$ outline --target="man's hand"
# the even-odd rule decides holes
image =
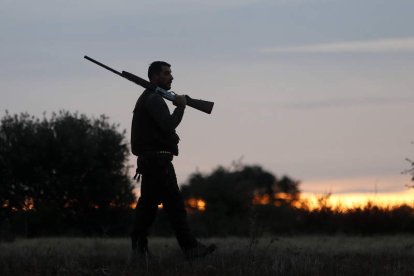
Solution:
[[[187,103],[186,96],[184,95],[175,95],[175,99],[174,99],[173,103],[175,106],[185,108],[185,107]]]

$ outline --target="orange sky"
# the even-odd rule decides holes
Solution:
[[[414,190],[412,189],[408,190],[396,193],[358,193],[336,194],[331,195],[328,201],[328,205],[334,207],[352,208],[365,206],[369,201],[376,205],[383,207],[399,205],[403,204],[407,204],[414,207]],[[309,202],[310,208],[317,206],[317,200],[320,195],[316,194],[308,193],[302,193],[301,198]]]
[[[318,194],[330,192],[334,194],[354,194],[356,193],[361,194],[398,193],[406,190],[406,186],[412,184],[409,175],[395,173],[390,175],[381,175],[358,177],[332,178],[313,180],[302,179],[299,186],[301,191],[307,193],[314,193]]]
[[[414,205],[414,189],[409,189],[405,186],[411,184],[409,175],[391,175],[393,176],[369,177],[365,177],[349,179],[338,179],[315,181],[303,181],[300,186],[302,191],[301,198],[308,201],[312,207],[316,205],[318,196],[329,193],[333,193],[327,203],[334,207],[341,206],[345,208],[361,206],[366,205],[369,201],[381,206],[390,206],[404,204]]]

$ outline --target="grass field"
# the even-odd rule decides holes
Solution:
[[[205,242],[215,242],[219,249],[212,255],[203,259],[191,262],[186,261],[173,238],[152,238],[149,244],[155,257],[148,262],[132,259],[130,255],[129,241],[125,239],[61,238],[47,238],[27,240],[17,240],[11,243],[0,243],[0,275],[148,275],[399,275],[414,275],[414,236],[387,236],[365,237],[337,236],[290,236],[292,237],[263,238],[256,240],[239,238],[211,239]]]

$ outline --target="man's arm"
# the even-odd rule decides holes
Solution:
[[[177,104],[172,114],[169,113],[168,107],[160,95],[153,93],[148,98],[146,106],[149,112],[156,122],[164,131],[169,132],[174,131],[181,121],[184,113],[185,106],[182,102]]]

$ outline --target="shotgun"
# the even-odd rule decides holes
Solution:
[[[167,100],[174,101],[176,93],[172,91],[169,91],[150,83],[146,80],[139,77],[131,73],[125,71],[119,72],[85,55],[84,58],[112,72],[137,84],[156,93],[160,95]],[[186,95],[187,105],[198,110],[206,113],[211,114],[214,104],[214,102],[207,101],[198,99],[194,99]]]

